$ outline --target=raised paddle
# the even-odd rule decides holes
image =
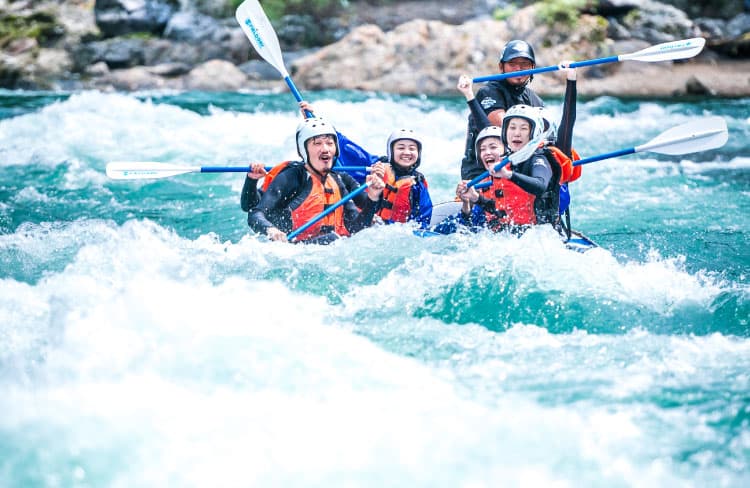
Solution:
[[[277,35],[264,11],[257,0],[245,0],[236,9],[235,16],[243,31],[259,55],[275,68],[279,72],[297,101],[304,101],[285,67]],[[311,117],[312,113],[306,111],[306,116]]]
[[[651,62],[685,59],[693,57],[700,53],[707,41],[703,38],[692,38],[683,40],[661,43],[632,53],[575,62],[571,63],[569,67],[574,68],[630,60],[634,61]],[[500,80],[512,77],[526,76],[541,73],[555,71],[562,68],[558,65],[497,74],[474,78],[472,82],[484,82],[494,80]]]
[[[234,172],[249,172],[250,166],[194,166],[156,162],[139,162],[117,161],[106,164],[106,173],[109,178],[120,180],[147,179],[156,179],[165,178],[188,173],[211,173]],[[363,166],[335,166],[332,170],[347,172],[357,172],[368,171],[372,168]],[[265,166],[266,171],[271,170],[272,166]]]
[[[340,200],[326,209],[306,223],[297,229],[291,232],[287,236],[287,240],[291,241],[303,232],[323,218],[341,206],[367,189],[369,184],[365,183],[355,190],[346,195]]]

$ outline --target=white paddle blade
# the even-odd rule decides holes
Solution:
[[[522,148],[516,152],[511,154],[508,158],[511,164],[516,165],[529,159],[540,146],[544,140],[548,139],[552,132],[552,128],[548,130],[529,142]]]
[[[706,41],[704,38],[693,38],[688,39],[663,43],[632,53],[617,56],[620,61],[627,60],[631,60],[649,62],[656,62],[670,60],[687,59],[695,56],[700,53],[704,46]]]
[[[669,155],[679,155],[715,149],[723,146],[728,141],[728,132],[726,122],[722,117],[713,116],[692,121],[670,129],[645,144],[635,148],[636,152],[649,151]]]
[[[120,180],[149,179],[155,179],[164,178],[192,172],[201,172],[200,167],[193,167],[166,163],[152,162],[127,162],[120,161],[116,162],[111,162],[106,165],[106,173],[109,178]]]
[[[236,19],[240,25],[244,33],[260,56],[268,62],[285,78],[289,76],[285,67],[277,35],[265,13],[257,0],[246,0],[238,6],[235,13]]]

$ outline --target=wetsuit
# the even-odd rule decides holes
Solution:
[[[489,82],[477,92],[476,99],[486,115],[495,110],[501,109],[507,111],[512,105],[523,104],[535,107],[543,107],[543,102],[535,92],[526,86],[518,86],[509,84],[506,80],[494,80]],[[475,153],[475,139],[482,127],[476,117],[470,113],[468,120],[465,151],[461,166],[461,179],[472,179],[486,170],[478,161]]]
[[[262,192],[257,188],[258,180],[246,176],[241,195],[241,207],[243,211],[247,212],[258,204],[261,198]],[[347,173],[337,173],[340,177],[345,187],[345,193],[349,193],[355,190],[360,186],[356,179]],[[361,208],[369,199],[365,193],[361,193],[352,199],[356,205]]]
[[[275,227],[284,232],[289,234],[293,229],[292,211],[298,208],[307,200],[314,185],[312,179],[320,176],[308,173],[304,163],[296,162],[291,164],[277,175],[263,194],[258,202],[248,213],[248,225],[256,232],[265,235],[268,228]],[[352,200],[347,202],[343,205],[343,224],[348,232],[352,234],[370,226],[378,204],[367,198],[360,211]],[[323,229],[321,234],[305,241],[311,243],[326,244],[339,237],[328,229]],[[349,193],[339,174],[331,171],[330,175],[338,186],[342,197]]]

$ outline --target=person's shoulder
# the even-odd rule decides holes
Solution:
[[[488,84],[478,90],[475,96],[476,99],[480,105],[485,111],[494,108],[502,108],[501,105],[504,97],[502,95],[494,86]]]
[[[538,148],[531,157],[533,165],[541,165],[550,166],[549,157],[547,151],[543,148]]]
[[[290,161],[276,173],[269,185],[269,187],[274,186],[278,187],[279,185],[288,186],[292,185],[296,186],[303,182],[306,174],[304,163],[301,161]]]
[[[544,103],[541,97],[531,88],[527,86],[525,90],[527,96],[530,101],[531,106],[538,107],[543,107]]]

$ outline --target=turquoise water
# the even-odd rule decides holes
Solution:
[[[569,252],[551,232],[538,228],[519,238],[484,234],[417,239],[407,227],[372,228],[327,247],[274,244],[250,234],[238,202],[243,174],[187,174],[159,180],[113,181],[103,173],[108,161],[154,161],[196,165],[242,165],[251,161],[276,162],[294,157],[293,131],[299,119],[289,93],[50,93],[5,91],[0,100],[0,486],[597,486],[747,486],[750,482],[750,142],[750,100],[639,101],[598,98],[580,101],[574,142],[581,155],[588,156],[641,145],[665,130],[703,116],[718,115],[727,121],[730,137],[724,148],[680,157],[645,153],[589,164],[573,187],[573,225],[602,246],[585,254]],[[452,199],[463,145],[466,110],[462,100],[331,91],[308,94],[318,112],[371,152],[384,152],[384,141],[392,128],[411,127],[425,135],[424,169],[435,202]],[[550,100],[551,109],[559,113],[560,100]]]

